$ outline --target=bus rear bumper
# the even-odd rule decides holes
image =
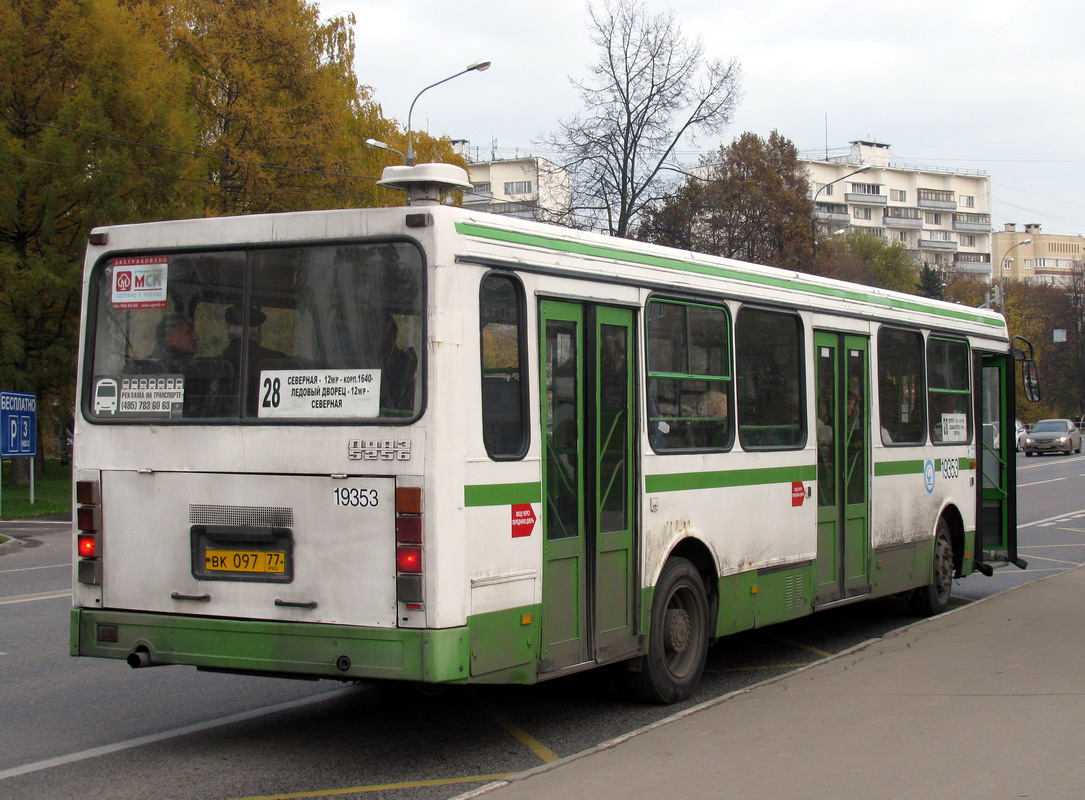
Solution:
[[[470,639],[468,627],[432,630],[390,629],[325,624],[243,620],[92,609],[71,609],[70,655],[123,659],[133,666],[187,665],[214,670],[306,678],[353,679],[384,679],[442,683],[466,682],[470,674]]]

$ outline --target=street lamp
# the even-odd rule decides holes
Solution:
[[[486,71],[491,65],[491,61],[479,61],[468,66],[464,69],[454,74],[423,88],[415,97],[411,104],[408,115],[407,128],[407,136],[408,140],[407,149],[405,156],[405,164],[408,166],[414,166],[415,160],[415,155],[413,144],[411,121],[415,104],[423,93],[432,88],[455,78],[468,72],[475,71]]]
[[[828,187],[839,182],[858,174],[865,173],[871,170],[874,165],[867,164],[856,170],[830,182],[823,185],[817,189],[812,200],[814,245],[816,249],[817,235],[816,203],[819,194]]]
[[[1005,265],[1008,261],[1013,262],[1008,256],[1013,250],[1021,246],[1029,244],[1033,241],[1030,237],[1011,246],[1003,255],[1001,260],[998,287],[998,302],[1003,313],[1005,313],[1004,286],[1004,277]]]
[[[371,138],[367,138],[364,143],[368,146],[372,148],[380,149],[397,154],[402,158],[406,159],[405,154],[401,152],[381,141]]]

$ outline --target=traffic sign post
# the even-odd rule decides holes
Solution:
[[[26,457],[33,458],[36,454],[36,424],[37,398],[34,394],[0,391],[0,458],[17,457]],[[29,503],[34,505],[34,466],[32,462],[29,471]],[[0,493],[2,493],[2,464],[0,464]],[[2,497],[0,497],[0,511],[2,511]]]

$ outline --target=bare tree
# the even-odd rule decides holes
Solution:
[[[570,120],[560,123],[558,132],[542,142],[562,154],[564,166],[574,174],[573,212],[586,226],[604,228],[616,236],[626,236],[637,216],[651,203],[662,172],[680,140],[692,133],[716,133],[730,121],[739,97],[740,69],[736,61],[705,60],[702,40],[685,38],[671,11],[650,16],[642,0],[604,0],[601,8],[589,3],[591,38],[600,50],[599,59],[590,69],[590,79],[576,83],[586,110]]]

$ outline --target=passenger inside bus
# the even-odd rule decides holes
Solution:
[[[221,356],[232,363],[236,372],[240,372],[242,350],[247,346],[248,364],[253,365],[265,359],[281,359],[285,357],[284,353],[265,347],[261,344],[262,338],[262,326],[268,317],[260,308],[253,306],[249,308],[249,323],[246,333],[243,317],[243,308],[235,305],[227,308],[225,312],[226,331],[230,340]]]
[[[161,361],[163,371],[167,373],[182,373],[194,358],[198,349],[199,338],[196,333],[191,319],[183,313],[167,313],[156,326],[156,346],[151,357]]]
[[[258,409],[260,368],[260,363],[272,359],[284,359],[285,353],[265,347],[261,344],[262,336],[262,326],[268,317],[259,307],[253,306],[249,307],[248,325],[246,329],[243,307],[235,305],[226,308],[224,316],[229,341],[221,356],[232,365],[236,376],[241,374],[242,353],[246,351],[248,368],[248,394],[247,406],[249,416],[256,416]]]
[[[381,395],[380,404],[382,408],[395,412],[411,413],[414,409],[415,377],[418,359],[414,347],[409,347],[405,350],[398,347],[398,327],[392,315],[387,314],[382,328],[379,352],[379,360],[381,372]]]

